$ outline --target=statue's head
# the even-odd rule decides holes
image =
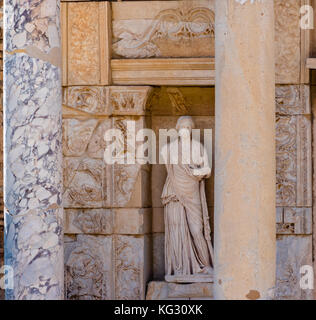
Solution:
[[[195,128],[195,124],[192,117],[190,116],[180,116],[178,120],[176,126],[176,128],[179,132],[182,129],[186,129],[190,131],[190,133],[193,131],[191,130]]]

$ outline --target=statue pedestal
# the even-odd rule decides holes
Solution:
[[[213,282],[198,282],[186,284],[173,283],[164,281],[153,281],[148,284],[147,289],[146,300],[213,300]]]
[[[212,275],[204,274],[200,274],[198,275],[167,275],[165,276],[165,280],[166,282],[175,283],[212,283],[213,281],[213,277]]]

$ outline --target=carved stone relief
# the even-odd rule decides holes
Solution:
[[[213,1],[190,1],[190,3],[171,1],[161,1],[158,6],[152,3],[142,2],[133,5],[134,11],[136,5],[143,13],[142,17],[135,15],[129,11],[131,4],[127,3],[113,6],[113,57],[136,58],[163,57],[203,57],[214,56],[215,20],[214,12],[211,8],[213,5]],[[122,12],[117,13],[118,9]]]
[[[301,0],[289,0],[285,1],[281,0],[275,0],[275,35],[276,57],[276,83],[281,84],[298,84],[300,81],[300,76],[301,66],[300,62],[301,56],[301,31],[299,27],[300,19],[300,14]]]
[[[305,85],[285,85],[283,86],[276,86],[276,112],[280,115],[296,115],[309,114],[311,113],[310,102],[310,90],[309,86]]]
[[[311,120],[309,116],[305,116],[277,116],[276,133],[277,155],[277,206],[312,206],[311,181]]]
[[[78,235],[76,243],[65,243],[65,264],[66,298],[70,300],[104,300],[113,299],[113,273],[112,260],[110,259],[112,252],[112,237],[80,235]]]
[[[114,258],[116,275],[115,280],[115,285],[116,299],[121,300],[137,300],[145,298],[145,294],[146,284],[150,276],[152,252],[152,248],[150,244],[151,240],[148,236],[140,237],[136,237],[121,235],[115,236],[115,254]]]

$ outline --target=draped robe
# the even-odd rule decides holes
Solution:
[[[206,156],[202,169],[209,169],[207,174],[203,175],[196,175],[195,167],[191,165],[182,164],[179,157],[179,164],[166,164],[167,172],[167,177],[161,198],[164,206],[165,232],[165,267],[166,275],[192,275],[202,273],[210,274],[212,272],[213,256],[213,249],[211,244],[209,218],[205,194],[205,184],[204,179],[210,176],[211,170]]]

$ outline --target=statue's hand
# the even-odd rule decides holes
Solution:
[[[197,168],[192,170],[194,176],[195,176],[200,179],[200,180],[204,178],[208,178],[211,174],[211,169],[208,167],[203,167],[205,168],[201,168],[197,169]]]

